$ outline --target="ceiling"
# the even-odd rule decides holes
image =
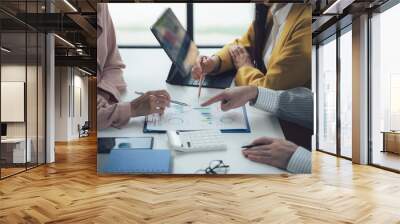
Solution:
[[[312,28],[313,44],[317,43],[335,33],[339,28],[339,30],[351,24],[352,22],[352,18],[366,12],[371,11],[379,7],[389,0],[312,0],[313,10],[313,19]]]
[[[8,53],[2,52],[2,55],[7,55],[7,57],[2,57],[2,60],[16,61],[26,61],[26,59],[36,58],[37,52],[44,48],[44,43],[37,43],[41,38],[37,39],[37,36],[47,32],[56,33],[55,43],[56,65],[69,66],[77,66],[82,68],[95,74],[96,60],[96,25],[97,21],[96,16],[96,0],[0,0],[0,14],[1,44],[12,51]]]

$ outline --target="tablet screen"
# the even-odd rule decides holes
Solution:
[[[196,61],[199,54],[198,48],[191,39],[187,32],[183,27],[175,15],[169,7],[155,23],[151,28],[151,30],[159,42],[162,47],[170,58],[178,68],[184,76],[190,75],[191,70]]]

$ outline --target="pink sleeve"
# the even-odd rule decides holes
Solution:
[[[97,124],[99,129],[103,129],[111,127],[120,128],[128,123],[130,119],[131,115],[131,109],[130,104],[129,102],[109,103],[104,97],[99,94],[98,93],[97,100]]]
[[[116,37],[115,29],[110,15],[108,9],[107,5],[105,3],[104,18],[103,24],[104,28],[103,33],[104,31],[104,39],[101,39],[106,43],[99,43],[105,45],[101,46],[98,46],[98,48],[105,47],[107,48],[107,54],[105,59],[103,68],[102,73],[102,78],[104,82],[113,84],[120,93],[126,89],[126,84],[123,78],[123,69],[126,67],[121,58],[117,44]]]
[[[119,128],[128,123],[130,118],[131,113],[130,102],[120,102],[120,95],[126,88],[122,70],[125,66],[119,53],[116,39],[114,26],[106,4],[98,4],[98,28],[100,25],[100,33],[98,29],[97,46],[97,58],[98,68],[101,67],[100,72],[98,71],[97,77],[98,81],[97,96],[97,118],[98,128],[101,129],[112,127]]]

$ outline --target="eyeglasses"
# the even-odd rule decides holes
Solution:
[[[197,173],[214,174],[227,174],[228,171],[230,166],[225,164],[224,163],[222,160],[212,160],[209,164],[209,166],[208,167],[204,169],[200,169],[195,172]]]

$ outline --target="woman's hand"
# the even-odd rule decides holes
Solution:
[[[244,105],[251,100],[253,100],[257,98],[258,92],[257,87],[251,86],[241,86],[243,87],[238,87],[230,88],[225,90],[219,94],[211,98],[205,102],[200,105],[203,106],[207,106],[214,103],[221,101],[221,108],[224,112],[225,111],[239,107]]]
[[[143,116],[156,113],[160,114],[164,114],[163,113],[166,107],[169,107],[170,103],[170,96],[167,91],[163,90],[160,90],[156,91],[151,91],[147,92],[143,95],[131,101],[131,115],[132,117]]]
[[[191,74],[193,79],[198,80],[200,79],[202,75],[206,75],[216,70],[216,69],[220,62],[218,57],[216,56],[209,57],[207,56],[199,56],[196,61],[196,63],[192,68]]]
[[[288,163],[293,153],[297,150],[298,146],[291,142],[282,139],[278,139],[266,137],[262,137],[253,141],[251,144],[261,144],[260,146],[256,146],[246,149],[242,151],[243,155],[252,161],[266,164],[282,169],[286,169]]]
[[[247,66],[254,67],[253,63],[251,62],[251,58],[250,56],[244,47],[239,45],[234,45],[229,48],[229,52],[231,56],[234,66],[235,64],[236,69],[238,69],[244,66]]]

